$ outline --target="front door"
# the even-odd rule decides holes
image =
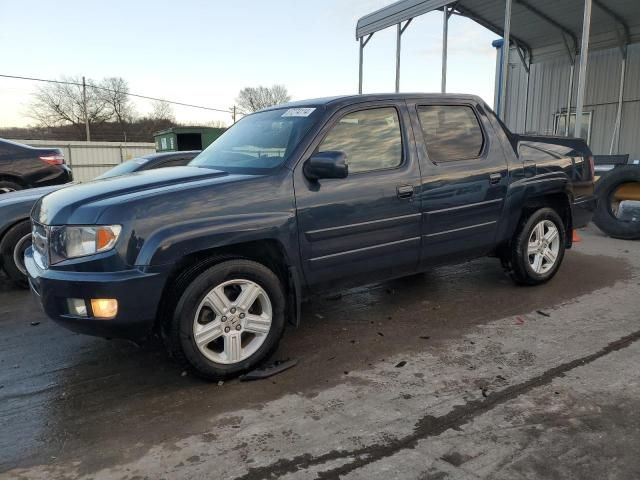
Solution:
[[[408,133],[410,122],[405,102],[376,102],[350,107],[337,112],[322,130],[311,149],[313,153],[324,151],[345,151],[349,170],[348,178],[311,181],[304,176],[302,169],[305,158],[296,166],[295,182],[297,217],[304,274],[309,285],[316,290],[352,284],[367,283],[416,271],[420,255],[421,235],[421,213],[416,191],[420,184],[420,172],[413,141]]]
[[[412,102],[409,107],[411,113],[422,170],[422,181],[420,196],[423,212],[423,237],[421,263],[423,267],[430,264],[463,260],[486,254],[493,248],[508,185],[508,170],[503,151],[482,106],[471,103],[446,103]]]

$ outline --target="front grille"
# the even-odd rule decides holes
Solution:
[[[40,224],[36,222],[32,221],[32,243],[35,261],[41,268],[46,269],[49,265],[49,227]]]

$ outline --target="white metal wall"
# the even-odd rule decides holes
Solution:
[[[510,64],[506,103],[506,123],[514,132],[523,133],[553,134],[554,114],[566,111],[570,66],[567,55],[560,56],[531,65],[527,100],[527,73],[514,51],[510,56]],[[585,112],[592,112],[592,124],[590,146],[595,154],[608,154],[614,129],[617,107],[620,80],[621,54],[618,48],[590,52],[589,57],[585,94]],[[640,159],[640,44],[633,44],[628,47],[627,66],[623,102],[619,149],[614,148],[613,153],[628,153],[632,159]],[[572,112],[575,108],[577,84],[577,59],[574,77],[572,96]]]
[[[35,140],[11,140],[16,142],[38,147],[46,147],[59,148],[63,151],[67,164],[73,169],[74,181],[84,182],[89,181],[113,167],[127,160],[155,152],[155,143],[129,143],[107,142],[61,141]]]

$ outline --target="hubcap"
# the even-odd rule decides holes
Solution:
[[[27,275],[26,269],[24,263],[24,253],[31,244],[31,234],[29,233],[20,239],[14,247],[13,256],[14,263],[18,269],[23,275]]]
[[[560,241],[558,229],[554,223],[548,220],[544,220],[535,225],[530,235],[528,243],[528,260],[533,271],[539,274],[544,274],[551,270],[556,262],[560,247]]]
[[[213,362],[224,364],[234,364],[246,359],[255,353],[265,341],[271,327],[272,319],[272,307],[269,297],[263,288],[249,280],[239,279],[225,282],[215,287],[206,294],[197,309],[193,324],[193,337],[196,345],[201,353]]]

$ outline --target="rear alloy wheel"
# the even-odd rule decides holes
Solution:
[[[552,208],[543,208],[536,211],[521,223],[508,251],[504,252],[502,259],[503,265],[514,281],[519,284],[534,285],[543,283],[551,279],[557,271],[564,257],[566,241],[566,235],[563,221]]]
[[[11,281],[18,287],[25,288],[28,286],[26,269],[24,263],[24,253],[31,244],[31,226],[29,221],[23,221],[9,229],[0,243],[0,255],[2,258],[2,265],[5,272]]]
[[[532,270],[538,274],[545,274],[553,268],[557,260],[559,249],[559,233],[554,223],[548,220],[543,220],[535,225],[530,235],[527,249],[529,264]]]
[[[285,297],[280,280],[270,269],[256,262],[242,259],[236,259],[221,262],[199,274],[188,284],[178,302],[169,325],[165,325],[163,336],[172,356],[199,375],[208,379],[216,380],[234,377],[255,368],[275,350],[284,330],[285,320]]]

